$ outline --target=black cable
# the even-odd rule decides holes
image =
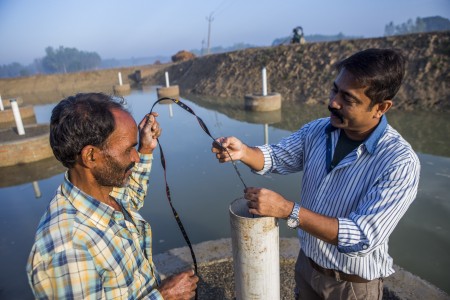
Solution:
[[[165,158],[161,144],[158,138],[157,140],[160,152],[161,164],[163,168],[164,172],[164,176],[166,188],[166,195],[173,214],[178,225],[182,233],[183,237],[189,248],[192,258],[194,266],[195,274],[198,274],[198,270],[196,257],[191,243],[186,231],[177,212],[174,207],[171,198],[170,189],[167,182],[166,165]],[[221,143],[216,141],[209,131],[206,125],[201,118],[197,116],[193,110],[188,106],[179,100],[167,97],[159,98],[151,107],[150,113],[152,113],[154,106],[161,101],[166,100],[170,100],[172,101],[196,117],[201,127],[207,135],[211,137],[215,144],[222,149],[226,151],[230,158],[236,172],[239,178],[243,184],[245,188],[247,188],[235,163],[227,149],[223,147]],[[197,300],[198,294],[196,289],[195,298]]]

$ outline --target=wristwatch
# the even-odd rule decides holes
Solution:
[[[295,202],[292,211],[287,220],[287,226],[292,229],[296,229],[299,225],[300,222],[299,219],[300,204]]]

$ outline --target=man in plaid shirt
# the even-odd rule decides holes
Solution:
[[[155,113],[147,114],[138,126],[130,114],[118,100],[101,93],[86,93],[69,97],[63,100],[53,109],[50,127],[50,141],[55,157],[68,169],[63,182],[56,192],[39,224],[34,245],[31,251],[27,267],[28,278],[35,297],[41,299],[53,298],[88,299],[190,299],[194,297],[198,278],[191,269],[161,281],[152,260],[151,237],[151,227],[138,212],[144,203],[152,162],[152,154],[161,131]]]

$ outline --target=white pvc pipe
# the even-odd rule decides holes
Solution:
[[[20,112],[16,99],[10,99],[10,102],[14,117],[16,125],[18,132],[19,135],[24,135],[25,133],[25,132]]]
[[[232,202],[230,206],[230,217],[231,231],[236,299],[239,300],[252,300],[261,299],[280,300],[280,276],[279,253],[279,229],[277,219],[272,217],[263,217],[253,216],[248,212],[247,201],[243,198],[239,198]]]
[[[121,72],[118,72],[119,84],[121,87],[123,83],[122,81],[122,77]]]
[[[3,111],[4,111],[4,107],[2,97],[1,99],[1,94],[0,96],[0,110]]]
[[[166,87],[169,87],[170,86],[169,81],[169,76],[168,72],[165,72],[165,79]]]
[[[262,94],[263,96],[267,96],[267,78],[266,69],[267,68],[263,67],[262,72],[262,83],[263,89]]]

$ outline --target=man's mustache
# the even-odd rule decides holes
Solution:
[[[335,116],[339,118],[342,123],[344,121],[343,118],[342,114],[336,109],[331,107],[328,104],[328,110]]]

